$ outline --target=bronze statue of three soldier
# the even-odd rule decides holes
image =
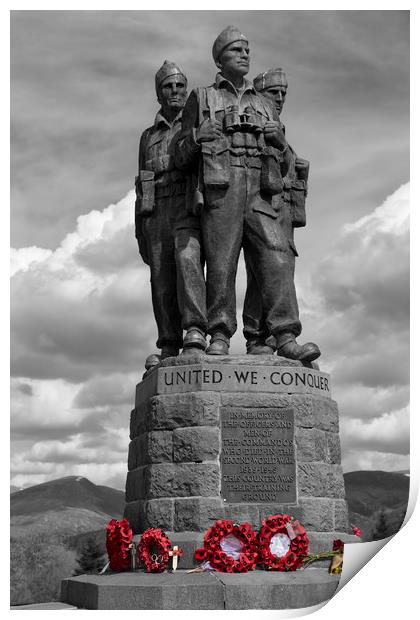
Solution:
[[[243,248],[247,274],[247,287],[243,311],[243,319],[247,353],[257,355],[276,354],[307,363],[319,358],[319,348],[315,343],[297,344],[296,338],[301,332],[294,280],[296,250],[293,239],[294,228],[305,225],[305,206],[309,162],[298,157],[286,140],[284,127],[279,118],[287,93],[287,81],[283,69],[271,69],[257,76],[252,83],[245,78],[249,70],[249,44],[245,36],[235,27],[229,26],[215,39],[212,54],[219,71],[213,85],[194,89],[187,99],[187,78],[175,64],[166,61],[156,74],[156,94],[161,107],[152,126],[142,134],[139,152],[139,171],[136,181],[136,235],[141,256],[150,267],[153,307],[158,330],[157,346],[162,354],[148,356],[146,368],[169,356],[200,351],[213,355],[228,355],[230,340],[237,328],[235,284],[239,254]]]

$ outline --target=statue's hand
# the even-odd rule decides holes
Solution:
[[[299,180],[303,180],[307,181],[308,179],[309,167],[309,161],[306,160],[302,158],[296,158],[295,163],[295,168],[297,177]]]
[[[278,121],[267,121],[263,129],[265,138],[267,142],[276,147],[282,149],[286,148],[287,144],[285,136],[280,124]]]
[[[222,125],[220,121],[215,120],[205,119],[201,124],[197,131],[196,135],[196,139],[198,143],[212,141],[218,139],[222,136]]]

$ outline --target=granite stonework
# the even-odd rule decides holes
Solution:
[[[332,399],[330,377],[315,366],[275,356],[210,356],[195,354],[167,359],[150,371],[136,389],[135,409],[131,413],[125,514],[137,534],[149,527],[159,527],[167,532],[174,544],[180,544],[185,551],[179,567],[186,568],[194,566],[193,551],[201,545],[204,532],[217,518],[228,518],[238,522],[248,521],[258,530],[263,519],[271,514],[286,512],[300,520],[308,530],[312,551],[330,549],[333,538],[340,538],[348,542],[354,540],[349,525],[340,451],[338,407]]]
[[[180,569],[174,573],[150,574],[140,571],[99,575],[83,575],[67,579],[62,582],[61,598],[64,602],[82,609],[124,610],[131,609],[182,609],[186,610],[225,609],[298,609],[317,605],[330,599],[336,591],[339,581],[339,575],[329,575],[326,569],[311,567],[304,570],[290,573],[262,571],[258,570],[243,574],[227,574],[210,572],[202,573],[188,573]]]

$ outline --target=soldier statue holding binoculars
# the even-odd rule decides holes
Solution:
[[[228,354],[231,337],[237,329],[236,312],[235,281],[240,250],[243,248],[246,263],[258,288],[267,335],[272,337],[279,355],[308,362],[317,358],[320,354],[318,347],[312,343],[297,345],[296,338],[301,332],[294,281],[293,250],[290,245],[288,236],[279,224],[282,206],[281,197],[287,172],[295,157],[288,145],[276,110],[271,101],[258,92],[245,77],[249,70],[249,47],[247,38],[236,27],[228,26],[217,38],[213,46],[213,59],[220,70],[213,85],[194,89],[187,100],[182,117],[182,128],[175,151],[176,165],[195,180],[187,194],[187,208],[200,215],[203,248],[206,267],[207,332],[211,338],[207,353],[214,355]]]

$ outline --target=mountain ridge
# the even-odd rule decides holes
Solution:
[[[11,536],[23,536],[30,533],[43,533],[48,532],[55,535],[73,535],[105,527],[111,518],[120,519],[123,514],[125,502],[125,496],[124,492],[102,485],[96,485],[86,478],[78,476],[68,476],[32,486],[10,495],[11,531]]]

